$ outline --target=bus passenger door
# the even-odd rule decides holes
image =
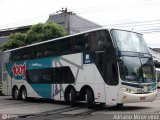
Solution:
[[[105,73],[106,73],[104,77],[105,79],[105,84],[106,82],[105,86],[106,100],[106,105],[116,105],[118,101],[118,89],[119,91],[118,82],[118,71],[117,64],[116,62],[114,63],[106,63],[105,67],[104,68]]]

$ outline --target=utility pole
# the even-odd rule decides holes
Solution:
[[[65,16],[65,30],[66,30],[68,34],[70,34],[69,31],[68,19],[70,19],[66,16],[70,15],[74,15],[74,13],[67,10],[69,9],[65,8],[65,10],[63,7],[62,9],[56,12],[56,13],[60,13]]]

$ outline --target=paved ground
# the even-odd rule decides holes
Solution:
[[[0,116],[7,117],[14,119],[26,120],[30,119],[37,120],[54,120],[52,119],[59,120],[57,119],[64,120],[73,120],[77,119],[77,120],[81,119],[88,120],[103,120],[107,118],[113,119],[115,114],[154,114],[152,113],[160,114],[160,91],[159,93],[156,101],[152,102],[144,103],[139,103],[125,104],[123,108],[114,108],[116,107],[109,108],[105,108],[98,105],[95,106],[94,109],[87,109],[85,104],[81,103],[76,106],[78,107],[74,107],[72,108],[68,105],[63,102],[54,102],[50,100],[31,99],[26,102],[27,101],[12,100],[10,96],[0,96]],[[158,119],[160,120],[160,115]]]
[[[26,102],[27,101],[13,100],[9,97],[7,96],[1,96],[0,99],[0,114],[6,113],[9,114],[33,114],[37,113],[44,112],[56,109],[60,109],[68,107],[67,106],[62,104],[55,104],[49,101],[39,100],[35,100],[33,99]]]

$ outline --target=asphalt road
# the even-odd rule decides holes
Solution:
[[[95,105],[93,109],[88,109],[86,108],[86,104],[83,103],[79,103],[76,107],[71,107],[63,102],[59,102],[50,100],[34,99],[29,99],[28,101],[12,100],[10,96],[0,96],[0,115],[4,118],[6,117],[11,119],[30,120],[28,119],[37,120],[82,120],[80,119],[89,120],[102,120],[115,119],[114,116],[116,114],[137,114],[135,115],[142,114],[159,114],[159,116],[155,117],[155,120],[158,118],[158,120],[160,120],[160,91],[158,94],[157,100],[153,101],[155,102],[138,103],[124,104],[124,107],[120,108],[112,107],[103,107],[99,105]],[[0,119],[2,119],[1,116]]]

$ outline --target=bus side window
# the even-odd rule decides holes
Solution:
[[[72,43],[70,38],[66,38],[66,39],[61,40],[57,42],[58,48],[58,54],[63,55],[70,54],[72,51],[72,46],[71,48]]]
[[[33,84],[37,83],[41,83],[42,81],[41,82],[42,78],[42,71],[40,70],[30,70],[26,72],[27,80],[29,83],[33,83]]]
[[[38,45],[34,47],[34,56],[35,58],[39,58],[43,56],[43,46],[42,45]]]
[[[61,70],[61,76],[62,76],[61,80],[62,78],[61,83],[63,84],[68,83],[66,84],[70,83],[74,83],[75,81],[75,79],[70,68],[71,67],[65,66],[67,67],[62,67]]]
[[[57,53],[57,46],[54,42],[50,42],[45,44],[44,45],[44,55],[46,56],[50,56],[58,54]]]
[[[106,73],[107,77],[106,82],[108,85],[117,85],[118,83],[118,72],[117,74],[118,70],[117,72],[117,67],[116,63],[108,63],[107,66],[106,70],[107,68],[107,75]]]
[[[22,59],[24,60],[29,59],[33,58],[32,57],[32,47],[28,47],[30,48],[26,48],[22,49],[23,57]]]
[[[53,73],[52,80],[53,82],[51,83],[57,84],[61,84],[59,83],[65,84],[74,83],[75,81],[75,79],[70,68],[71,67],[66,66],[65,67],[61,67],[53,68],[53,70],[52,75]]]
[[[56,84],[60,84],[61,82],[61,68],[59,67],[55,68],[53,68],[54,70],[53,69],[54,73],[54,79],[53,83]]]
[[[53,77],[53,69],[51,68],[47,68],[49,69],[42,69],[42,83],[47,83],[51,84]]]
[[[12,51],[11,54],[11,62],[13,62],[18,61],[22,59],[21,51]]]
[[[73,43],[75,43],[75,47],[73,48],[75,48],[75,52],[79,52],[86,51],[89,49],[89,45],[87,37],[88,37],[88,34],[84,34],[86,35],[80,35],[75,38],[75,42]]]
[[[90,33],[90,38],[92,42],[90,43],[92,43],[91,46],[91,51],[99,51],[104,50],[106,46],[107,36],[105,31],[98,31]]]

